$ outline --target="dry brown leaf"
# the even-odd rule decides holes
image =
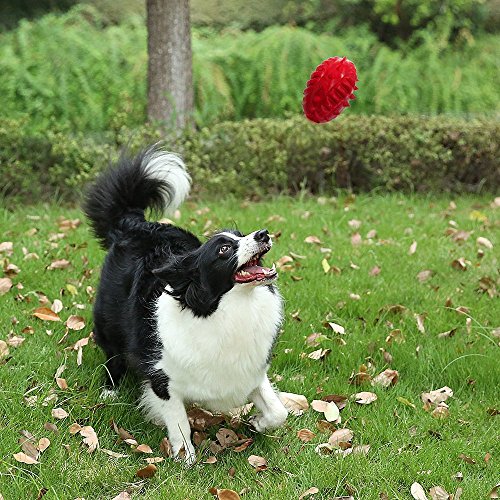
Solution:
[[[290,413],[296,416],[302,415],[304,411],[308,409],[309,407],[308,401],[304,395],[294,394],[293,393],[279,392],[279,398],[280,400]]]
[[[2,340],[0,340],[0,360],[1,360],[7,357],[9,354],[10,353],[9,348],[6,342]]]
[[[319,493],[319,489],[316,487],[311,487],[300,495],[298,499],[299,500],[303,500],[303,499],[315,494]]]
[[[13,249],[13,242],[7,241],[0,243],[0,253],[4,253],[8,256],[12,255]]]
[[[152,464],[164,462],[162,461],[166,460],[162,457],[146,457],[145,460],[148,464]]]
[[[61,300],[57,299],[55,299],[52,304],[51,309],[53,312],[57,314],[62,311],[63,307]]]
[[[432,277],[434,273],[434,271],[430,270],[421,270],[417,275],[417,279],[422,283],[426,281]]]
[[[340,443],[349,443],[353,438],[353,433],[350,429],[344,428],[343,429],[339,429],[333,432],[329,438],[328,443],[330,446],[337,447],[341,446]]]
[[[304,241],[305,243],[314,244],[321,244],[321,240],[316,236],[312,235],[308,236],[307,236]]]
[[[224,417],[220,415],[216,415],[206,410],[196,407],[192,407],[187,413],[189,422],[192,429],[198,431],[203,431],[212,426],[218,425],[224,422]]]
[[[65,269],[71,265],[70,261],[69,261],[65,259],[59,259],[61,260],[56,260],[51,263],[47,268],[48,270]]]
[[[43,429],[56,433],[60,432],[59,431],[58,427],[54,424],[50,422],[46,422],[43,427],[45,428]]]
[[[81,316],[71,315],[70,315],[65,324],[70,330],[74,330],[77,331],[82,330],[85,326],[85,320]]]
[[[213,464],[217,462],[217,458],[215,456],[211,456],[207,458],[203,463],[208,464]]]
[[[253,467],[258,470],[265,470],[267,467],[267,460],[263,457],[255,455],[250,455],[247,460],[249,464]]]
[[[49,446],[50,444],[50,440],[47,438],[44,437],[39,440],[37,445],[37,449],[41,452],[45,451]]]
[[[73,423],[69,428],[69,431],[71,435],[75,435],[76,434],[80,431],[82,427],[77,423]]]
[[[491,241],[488,239],[484,237],[478,237],[476,241],[476,242],[478,246],[482,246],[488,249],[493,249],[493,245]]]
[[[139,469],[136,473],[137,476],[142,479],[149,478],[153,477],[157,471],[157,467],[153,464],[148,464],[145,468]]]
[[[378,399],[377,395],[375,393],[366,391],[361,391],[363,392],[355,393],[354,398],[355,402],[359,404],[366,405],[370,404]]]
[[[354,246],[358,246],[362,244],[362,237],[360,233],[356,232],[351,237],[351,245]]]
[[[68,385],[65,379],[63,378],[58,378],[55,378],[56,383],[61,390],[66,390],[68,389]]]
[[[328,337],[322,334],[318,333],[312,333],[307,337],[305,341],[308,346],[311,347],[318,347],[322,341],[326,340],[329,338]]]
[[[333,329],[332,330],[332,331],[338,334],[343,335],[345,334],[345,328],[342,326],[333,322],[328,322],[324,323],[325,327]]]
[[[409,248],[408,255],[412,255],[415,254],[417,247],[417,242],[415,241],[413,241]]]
[[[69,415],[64,409],[60,408],[53,408],[51,412],[53,418],[59,419],[63,419],[69,416]]]
[[[331,349],[324,349],[320,348],[320,349],[314,351],[308,354],[307,357],[313,360],[322,360],[324,359],[331,353]]]
[[[230,429],[224,428],[220,428],[216,433],[216,435],[217,439],[222,447],[225,448],[238,441],[239,439],[236,433]]]
[[[18,462],[30,465],[35,464],[39,464],[39,462],[30,456],[22,452],[20,452],[13,455],[14,459]]]
[[[439,404],[434,409],[431,414],[433,417],[441,419],[443,418],[447,418],[449,415],[449,409],[446,403],[443,402]]]
[[[381,268],[380,267],[376,265],[370,270],[369,275],[372,276],[378,276],[380,274],[381,270]]]
[[[469,464],[473,465],[477,463],[476,460],[469,456],[462,453],[457,457],[459,458],[465,462]]]
[[[421,393],[421,397],[422,401],[425,405],[433,406],[431,405],[438,405],[443,402],[445,402],[448,398],[453,396],[453,392],[451,388],[445,386],[433,391]]]
[[[433,500],[447,500],[451,497],[450,496],[443,487],[439,486],[435,486],[430,489],[430,495],[432,499]]]
[[[500,483],[497,483],[490,492],[488,496],[488,498],[492,499],[496,499],[500,498],[499,493],[500,487]]]
[[[314,439],[316,435],[311,431],[309,429],[303,428],[304,429],[300,429],[297,433],[297,436],[299,440],[306,443],[309,442]]]
[[[6,343],[11,347],[17,348],[18,347],[25,341],[25,338],[20,336],[14,336],[8,337]],[[1,353],[0,356],[1,358]]]
[[[33,312],[33,316],[34,316],[44,321],[61,321],[60,317],[50,309],[46,307],[39,307]]]
[[[423,488],[418,482],[415,482],[411,485],[410,492],[412,496],[415,500],[427,500],[427,496]]]
[[[373,378],[371,384],[374,386],[379,385],[377,386],[388,387],[391,385],[395,385],[398,381],[399,375],[398,371],[389,369],[387,369],[382,372]]]
[[[99,448],[99,452],[100,451],[104,453],[113,458],[125,458],[129,457],[129,455],[115,452],[114,451],[102,448]]]
[[[425,333],[425,328],[424,323],[426,316],[426,314],[415,314],[416,324],[417,322],[417,328],[421,333]]]
[[[469,263],[465,258],[461,257],[457,259],[455,259],[451,262],[451,266],[455,269],[461,271],[466,271],[468,267],[468,263]]]
[[[340,414],[339,413],[339,409],[334,401],[329,402],[321,400],[312,400],[311,406],[314,410],[324,414],[326,420],[330,422],[336,422],[339,418]]]
[[[163,438],[160,444],[160,452],[165,456],[169,458],[173,456],[173,452],[172,447],[167,437]]]
[[[131,497],[130,493],[126,491],[122,491],[116,496],[111,500],[130,500],[131,498]]]
[[[12,279],[8,278],[0,278],[0,297],[8,292],[9,292],[13,285]]]
[[[217,496],[218,500],[240,500],[240,496],[236,491],[228,489],[218,489],[216,495],[217,493]]]
[[[83,442],[85,444],[88,446],[88,453],[92,453],[99,447],[99,443],[98,438],[94,430],[91,426],[84,426],[79,431],[82,437],[84,437]]]
[[[139,453],[152,454],[153,452],[153,451],[149,445],[145,444],[141,444],[134,448],[133,451]]]

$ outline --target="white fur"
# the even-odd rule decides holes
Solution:
[[[267,377],[268,358],[277,330],[282,319],[282,300],[277,291],[273,294],[266,286],[248,287],[236,285],[222,297],[217,310],[207,318],[195,317],[189,309],[182,309],[178,301],[165,292],[158,299],[156,312],[158,331],[162,346],[161,358],[154,368],[163,370],[169,378],[168,387],[170,398],[166,401],[156,396],[150,387],[146,386],[141,403],[150,418],[167,427],[174,454],[184,447],[188,464],[194,463],[194,449],[189,438],[190,432],[184,404],[194,402],[209,410],[226,412],[251,400],[262,413],[253,418],[257,431],[280,426],[288,413],[278,398]]]
[[[166,213],[173,213],[182,203],[189,193],[191,183],[191,179],[181,158],[175,154],[166,152],[161,150],[155,150],[152,154],[145,157],[149,162],[145,165],[145,171],[150,177],[164,181],[170,184],[174,189],[174,195],[171,200],[166,193],[164,197],[165,209]]]

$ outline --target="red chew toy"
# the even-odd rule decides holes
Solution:
[[[306,117],[310,120],[317,123],[322,123],[327,122],[335,118],[342,112],[344,108],[349,106],[349,100],[356,98],[352,91],[357,90],[356,84],[357,76],[355,65],[349,59],[337,57],[332,57],[322,62],[315,70],[312,74],[304,90],[303,107]]]

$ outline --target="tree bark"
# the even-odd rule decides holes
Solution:
[[[172,126],[183,128],[192,124],[193,112],[193,100],[192,59],[189,0],[147,0],[148,56],[148,121],[153,122],[160,122],[162,126],[168,128]]]

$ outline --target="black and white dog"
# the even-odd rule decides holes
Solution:
[[[84,208],[96,235],[107,251],[94,308],[94,338],[107,356],[107,392],[111,394],[129,366],[145,381],[141,404],[149,418],[166,426],[175,457],[184,449],[186,463],[191,464],[196,460],[184,404],[197,403],[207,409],[226,412],[251,400],[260,412],[252,420],[257,432],[284,424],[287,412],[266,376],[271,352],[282,318],[282,299],[274,284],[277,274],[274,268],[263,267],[261,258],[273,246],[267,230],[262,229],[245,236],[236,230],[225,230],[217,233],[204,243],[188,231],[171,225],[145,221],[145,208],[176,209],[189,193],[190,178],[178,156],[152,146],[132,160],[124,159],[100,176],[87,192]]]

